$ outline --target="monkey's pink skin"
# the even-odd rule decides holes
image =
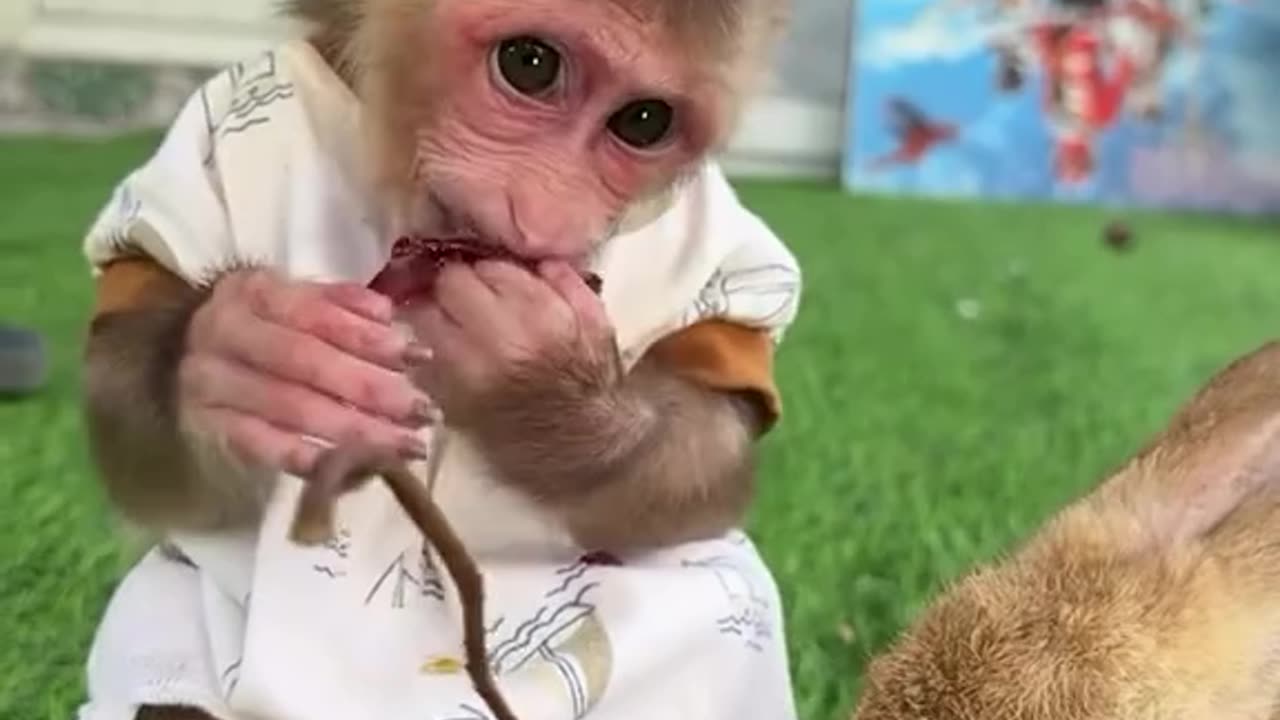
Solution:
[[[448,262],[461,262],[471,264],[488,259],[503,260],[519,264],[532,271],[535,264],[498,246],[484,245],[466,240],[413,237],[401,237],[394,245],[389,263],[369,284],[369,288],[389,297],[398,306],[428,297],[432,294],[437,274]],[[600,293],[602,285],[601,279],[593,273],[583,273],[583,279],[594,292]]]

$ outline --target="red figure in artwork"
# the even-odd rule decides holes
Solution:
[[[890,126],[899,143],[897,150],[876,160],[873,166],[879,168],[900,164],[916,164],[929,152],[939,145],[953,140],[958,133],[954,125],[932,121],[922,110],[903,98],[895,97],[889,100],[887,104]]]
[[[1056,136],[1055,165],[1058,178],[1069,183],[1086,180],[1092,174],[1095,162],[1094,146],[1097,136],[1115,121],[1123,107],[1126,94],[1135,75],[1136,66],[1126,54],[1118,54],[1108,75],[1104,67],[1101,43],[1093,30],[1082,26],[1052,25],[1035,28],[1036,44],[1044,70],[1045,108]]]

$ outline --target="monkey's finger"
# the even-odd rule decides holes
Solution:
[[[431,407],[429,399],[412,388],[404,374],[386,369],[345,352],[312,335],[251,317],[236,318],[220,329],[226,341],[221,345],[225,353],[240,362],[282,380],[303,385],[346,402],[369,414],[412,425],[420,423]]]
[[[316,283],[289,283],[263,281],[260,287],[251,286],[254,313],[258,318],[315,336],[348,353],[391,370],[403,370],[410,361],[408,357],[409,341],[390,324],[390,320],[371,319],[366,315],[380,311],[369,299],[391,306],[388,300],[362,288],[347,285],[327,286]]]
[[[466,331],[444,312],[443,308],[435,300],[413,304],[403,310],[403,320],[420,343],[430,348],[433,356],[432,360],[437,361],[444,357],[450,348],[446,347],[459,338],[465,337]]]
[[[390,370],[401,371],[421,360],[424,350],[414,345],[411,340],[393,326],[372,321],[335,305],[319,305],[297,317],[294,328],[315,336],[335,347],[352,355]]]
[[[514,327],[506,332],[492,337],[499,350],[517,348],[516,355],[520,354],[520,348],[551,338],[562,337],[565,329],[574,329],[577,324],[574,311],[556,289],[549,286],[545,279],[520,267],[507,263],[491,263],[484,267],[477,265],[477,271],[487,283],[496,288],[499,297],[507,308]],[[522,334],[531,339],[523,344],[518,341]]]
[[[540,275],[572,309],[581,327],[591,336],[612,332],[612,324],[603,303],[574,269],[565,262],[550,261],[541,264],[538,269]]]
[[[351,312],[378,323],[389,325],[394,318],[394,305],[390,298],[363,286],[347,283],[320,285],[320,293],[334,303]]]
[[[548,290],[543,282],[523,268],[513,263],[497,261],[482,261],[475,265],[474,270],[479,279],[492,289],[495,294],[504,301],[519,303],[527,307],[538,307],[554,297]]]
[[[319,445],[308,441],[297,434],[283,430],[260,418],[230,409],[209,408],[202,412],[204,422],[215,428],[228,448],[237,456],[247,462],[302,477],[310,475],[318,458],[325,449]]]
[[[480,336],[491,336],[504,334],[510,330],[504,321],[506,314],[498,297],[490,287],[482,281],[473,268],[459,263],[445,267],[440,273],[436,282],[435,304],[454,325],[464,328]]]
[[[406,458],[425,458],[425,446],[413,430],[363,413],[309,388],[280,381],[233,362],[211,358],[205,361],[201,370],[207,377],[205,385],[214,388],[204,405],[232,410],[256,416],[283,430],[314,437],[333,444],[356,443],[384,448],[394,448]],[[439,419],[437,410],[432,417],[423,418],[423,425]]]
[[[428,366],[464,367],[466,362],[475,360],[478,349],[468,330],[454,321],[441,306],[433,303],[422,306],[415,317],[415,328],[420,329],[421,335],[432,347],[434,358]]]
[[[418,336],[433,349],[434,359],[414,370],[412,375],[435,397],[448,397],[456,387],[450,387],[451,381],[456,378],[470,383],[479,375],[485,359],[466,331],[451,320],[440,307],[434,304],[425,304],[415,308],[411,317],[411,322]]]

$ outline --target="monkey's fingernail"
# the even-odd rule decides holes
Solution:
[[[411,366],[421,365],[431,361],[434,357],[433,351],[429,347],[415,342],[410,344],[406,349],[403,356],[406,363]]]
[[[416,401],[411,411],[409,422],[416,427],[420,427],[438,423],[443,417],[442,411],[429,400],[423,398]]]
[[[415,437],[407,437],[402,440],[400,451],[402,455],[407,459],[426,460],[429,455],[429,450],[427,444],[419,438]]]

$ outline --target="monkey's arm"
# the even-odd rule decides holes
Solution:
[[[97,280],[94,314],[89,327],[84,362],[85,381],[84,410],[90,453],[110,500],[123,515],[150,530],[207,529],[250,523],[260,510],[264,483],[246,472],[218,466],[213,453],[200,452],[182,430],[177,410],[176,379],[188,324],[206,295],[153,261],[143,258],[117,260],[104,266]]]
[[[773,344],[767,332],[724,321],[707,321],[690,327],[657,343],[615,390],[583,400],[580,407],[548,407],[545,399],[518,392],[511,398],[509,434],[488,444],[502,476],[562,513],[576,540],[585,546],[615,550],[642,549],[713,537],[740,524],[753,494],[755,441],[780,417],[780,400],[772,376]]]

